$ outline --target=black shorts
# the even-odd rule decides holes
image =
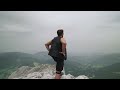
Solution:
[[[63,58],[53,57],[52,57],[56,63],[56,71],[62,72],[61,71],[63,70],[64,64],[64,59]]]

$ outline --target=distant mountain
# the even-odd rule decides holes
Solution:
[[[43,52],[38,52],[33,55],[40,56],[48,56],[48,52],[46,51],[41,51]]]
[[[120,79],[120,63],[115,63],[117,64],[112,64],[112,65],[101,68],[94,72],[95,77],[92,79]]]
[[[39,53],[35,53],[34,56],[41,61],[40,62],[40,63],[45,64],[54,64],[54,61],[51,56],[48,55],[48,52],[37,52]]]
[[[116,78],[120,78],[119,76],[120,54],[104,54],[86,55],[74,55],[70,53],[68,55],[68,59],[66,60],[64,65],[66,73],[66,74],[70,74],[75,76],[82,75],[91,76],[95,75],[94,79],[95,78]],[[33,54],[24,53],[20,52],[8,52],[4,53],[0,53],[0,78],[4,78],[8,77],[8,75],[18,68],[24,66],[33,66],[33,63],[36,62],[42,64],[55,64],[54,60],[48,55],[48,52],[40,52]],[[118,70],[118,71],[115,70],[119,69]]]
[[[38,62],[39,61],[34,55],[26,53],[16,52],[9,52],[5,53],[1,53],[0,56],[0,70],[2,68],[6,68],[10,66],[14,66],[23,65],[32,65],[33,63],[33,62],[37,61]]]
[[[94,65],[97,66],[108,66],[116,63],[120,63],[120,54],[118,53],[116,54],[109,54],[103,55],[97,58],[93,61],[90,63],[90,64],[94,66]]]

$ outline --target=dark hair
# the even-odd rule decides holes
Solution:
[[[63,29],[59,29],[57,32],[58,37],[59,36],[63,35]]]

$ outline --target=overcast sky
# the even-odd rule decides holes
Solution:
[[[120,52],[120,12],[118,11],[0,11],[0,52],[21,52],[34,53],[42,51],[47,51],[44,45],[46,42],[52,39],[57,35],[56,31],[61,28],[64,29],[65,36],[67,43],[68,52],[77,53],[109,53]]]

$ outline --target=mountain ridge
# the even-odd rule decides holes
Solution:
[[[55,65],[43,64],[39,65],[38,65],[34,67],[23,66],[19,68],[8,77],[8,79],[54,79],[55,75],[55,70],[56,72]],[[62,72],[64,72],[61,78],[62,79],[90,79],[86,76],[84,75],[80,75],[77,77],[72,76],[74,75],[69,74],[65,75],[65,71]]]

